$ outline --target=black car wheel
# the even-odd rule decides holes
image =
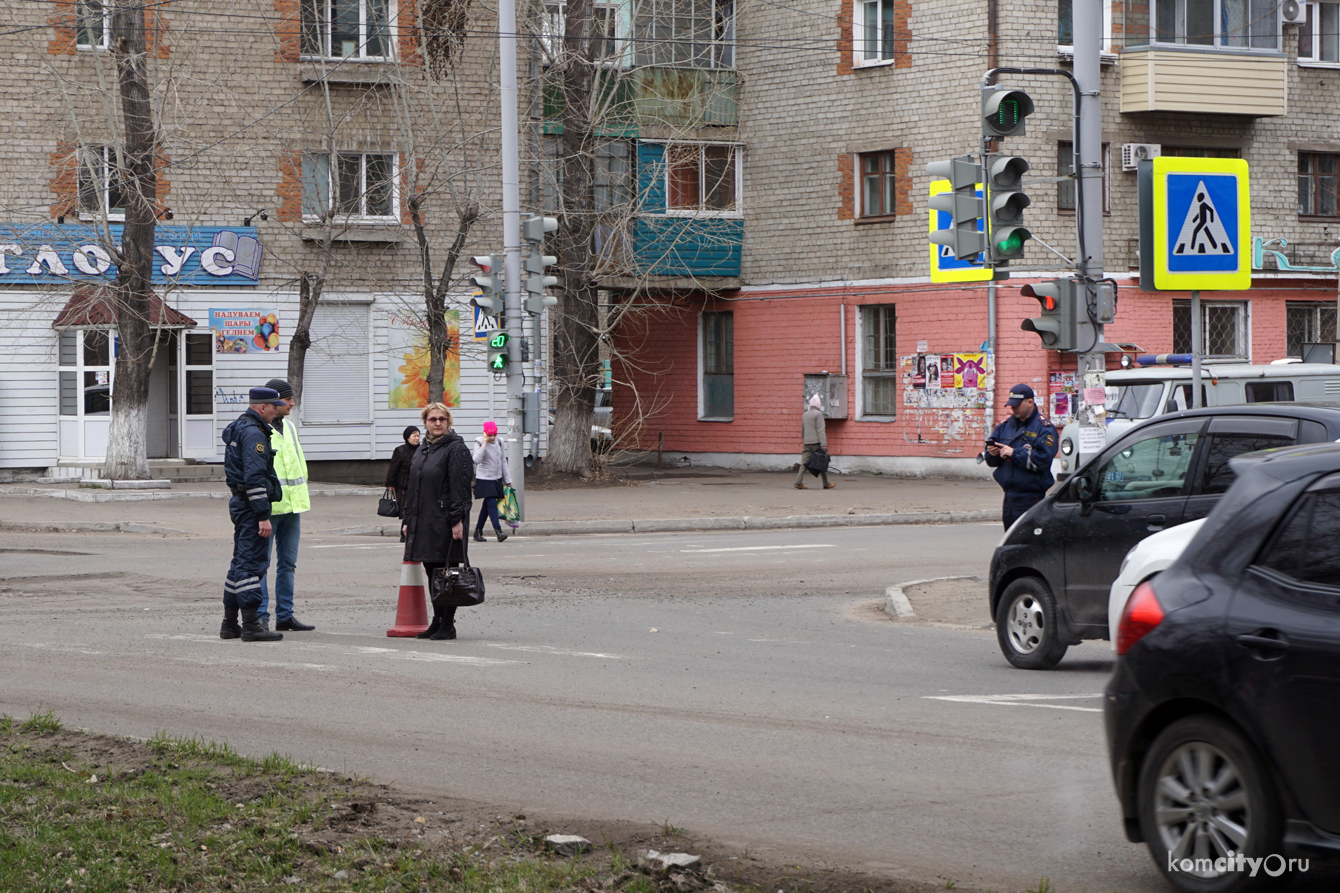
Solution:
[[[1037,577],[1024,577],[1009,583],[998,604],[996,614],[996,627],[999,644],[1003,654],[1013,666],[1023,669],[1051,669],[1062,659],[1068,647],[1061,642],[1058,634],[1057,611],[1055,600],[1045,582]]]
[[[1158,736],[1142,763],[1137,793],[1137,809],[1141,829],[1155,863],[1174,887],[1188,893],[1242,893],[1277,879],[1284,866],[1280,855],[1283,823],[1280,806],[1268,776],[1250,744],[1229,723],[1212,716],[1192,716],[1172,724]],[[1253,872],[1250,861],[1270,857]],[[1244,865],[1238,866],[1238,854],[1242,854]]]

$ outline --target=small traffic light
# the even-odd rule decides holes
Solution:
[[[944,161],[928,163],[926,170],[934,179],[947,179],[953,191],[931,196],[928,206],[935,210],[950,213],[952,220],[951,228],[930,233],[931,243],[947,246],[958,260],[973,260],[985,249],[985,235],[979,228],[979,220],[985,216],[984,198],[976,193],[982,180],[982,167],[973,156],[966,155]]]
[[[1031,204],[1031,200],[1022,190],[1022,175],[1029,170],[1029,163],[1021,156],[989,155],[986,159],[986,184],[990,264],[996,268],[1008,266],[1009,261],[1022,256],[1025,243],[1032,238],[1031,232],[1023,225],[1023,211]]]
[[[496,373],[505,372],[510,361],[509,350],[510,336],[504,330],[496,329],[488,332],[487,344],[488,348],[488,366],[489,370]]]
[[[532,254],[526,258],[523,265],[528,275],[524,278],[524,287],[527,294],[524,300],[524,311],[533,314],[540,314],[546,308],[557,304],[557,298],[545,294],[545,288],[558,284],[557,277],[544,274],[546,266],[557,263],[557,257],[548,255]]]
[[[1021,330],[1036,332],[1040,337],[1044,348],[1050,350],[1075,351],[1077,340],[1077,296],[1076,281],[1072,279],[1057,279],[1050,281],[1024,285],[1021,289],[1022,296],[1035,298],[1041,304],[1042,317],[1025,319],[1020,326]]]
[[[1034,112],[1034,102],[1024,91],[1001,86],[988,86],[981,89],[983,135],[991,139],[1004,137],[1025,135],[1025,118]]]
[[[469,278],[472,283],[482,293],[471,298],[471,303],[481,308],[487,317],[499,317],[504,311],[504,271],[501,257],[492,256],[473,256],[470,261],[481,270]]]
[[[550,217],[532,216],[523,220],[521,224],[523,238],[530,242],[543,243],[545,233],[554,232],[558,229],[558,219]]]

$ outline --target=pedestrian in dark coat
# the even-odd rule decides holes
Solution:
[[[421,562],[429,581],[437,568],[458,566],[462,561],[465,529],[472,508],[471,491],[474,465],[471,453],[461,437],[451,429],[451,412],[441,403],[431,403],[421,411],[428,435],[414,453],[402,504],[402,532],[406,538],[404,561]],[[431,626],[417,637],[438,640],[456,638],[454,606],[442,608],[435,605]]]
[[[403,502],[408,484],[411,460],[420,442],[420,429],[412,425],[405,428],[402,436],[405,442],[393,451],[384,486],[393,489],[397,501]]]

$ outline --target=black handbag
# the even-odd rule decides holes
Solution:
[[[830,463],[830,458],[825,448],[819,448],[814,450],[805,464],[805,468],[814,476],[818,476],[826,472]]]
[[[435,569],[430,584],[430,600],[435,607],[472,607],[482,604],[485,600],[485,585],[481,570],[470,565],[468,557],[469,530],[463,530],[462,543],[463,567],[441,567]],[[450,541],[447,548],[450,555]]]
[[[386,488],[378,504],[377,515],[385,517],[400,517],[400,509],[397,501],[392,494],[391,488]]]

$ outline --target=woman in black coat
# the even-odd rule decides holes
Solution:
[[[414,452],[402,503],[402,533],[406,538],[404,560],[421,563],[430,581],[434,572],[445,565],[455,567],[461,563],[465,527],[471,512],[471,483],[474,467],[471,453],[461,437],[451,429],[451,413],[442,403],[431,403],[421,411],[428,435]],[[418,638],[440,640],[456,638],[455,607],[438,608],[435,604],[432,623]]]
[[[413,455],[420,442],[420,430],[413,425],[406,427],[402,435],[405,442],[393,451],[384,486],[393,489],[397,502],[403,502],[408,485],[410,467]]]

